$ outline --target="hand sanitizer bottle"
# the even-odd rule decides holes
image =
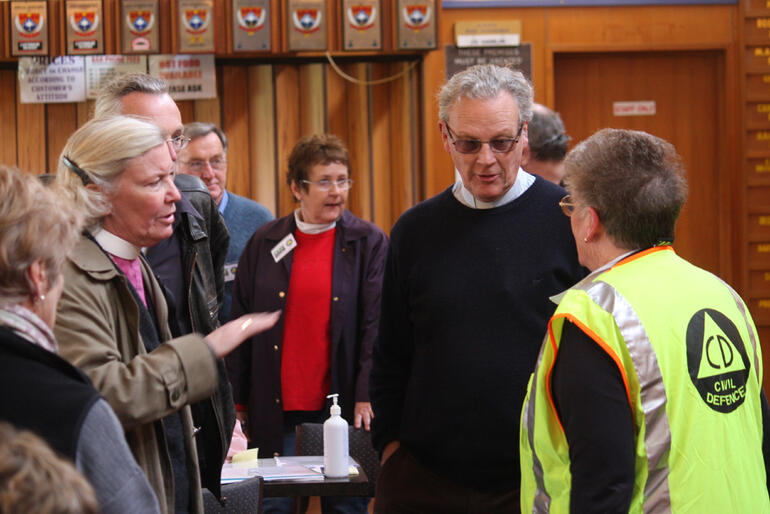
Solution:
[[[341,409],[337,402],[338,398],[338,394],[331,394],[326,397],[333,399],[333,404],[330,409],[331,416],[324,422],[323,431],[324,461],[324,476],[331,478],[336,478],[347,477],[349,474],[349,458],[348,425],[347,421],[341,417]]]

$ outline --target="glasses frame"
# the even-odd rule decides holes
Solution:
[[[177,136],[168,138],[166,141],[172,145],[175,151],[180,151],[184,149],[188,145],[191,140],[192,139],[182,134]]]
[[[315,185],[319,190],[326,192],[331,191],[332,188],[335,187],[340,191],[346,191],[351,188],[353,183],[353,179],[348,178],[346,179],[341,179],[337,181],[332,181],[327,179],[323,179],[315,182],[307,180],[301,180],[302,183]],[[328,186],[321,185],[321,183],[326,181],[330,182]]]
[[[513,149],[519,141],[522,134],[524,124],[521,122],[518,132],[514,138],[502,138],[489,140],[467,139],[459,139],[454,136],[448,122],[444,122],[447,132],[456,151],[462,154],[475,154],[480,152],[484,143],[488,144],[491,151],[495,153],[508,153],[513,150]],[[461,146],[465,144],[476,145],[473,150],[465,151],[458,147],[459,142]],[[509,146],[504,150],[496,149],[493,144],[503,142]]]
[[[571,217],[575,209],[575,205],[570,194],[566,194],[558,203],[563,212],[567,217]]]
[[[221,159],[205,160],[200,159],[189,161],[179,161],[186,167],[191,171],[195,173],[202,173],[206,167],[211,167],[212,170],[222,171],[226,168],[227,162],[227,158],[219,158]],[[193,164],[197,164],[199,163],[204,166],[199,170],[193,169]],[[216,165],[213,163],[217,161]]]

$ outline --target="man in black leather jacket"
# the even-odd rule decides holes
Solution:
[[[196,177],[182,174],[175,176],[175,184],[182,194],[183,199],[187,199],[197,212],[178,211],[177,216],[181,221],[175,229],[179,246],[184,291],[179,302],[186,301],[184,306],[178,305],[177,312],[186,313],[184,320],[179,320],[181,333],[199,332],[207,334],[219,326],[219,310],[224,297],[224,265],[229,243],[229,233],[214,201],[204,183]],[[212,398],[191,405],[194,420],[201,429],[196,436],[203,485],[218,496],[221,467],[227,454],[236,418],[234,403],[223,360],[217,360],[218,386]],[[151,264],[152,249],[147,254]]]
[[[175,336],[196,331],[207,335],[219,325],[218,312],[224,296],[224,264],[229,242],[229,233],[213,199],[202,181],[195,176],[178,175],[174,181],[182,196],[176,207],[173,236],[146,251],[146,256],[159,280],[170,292],[175,320],[170,320],[171,329]],[[101,89],[95,105],[95,117],[118,114],[129,114],[148,117],[164,131],[172,158],[176,161],[177,153],[187,142],[182,134],[181,115],[163,80],[144,74],[131,74],[118,77]],[[223,362],[218,360],[218,386],[212,397],[192,405],[193,420],[196,427],[196,443],[203,485],[219,498],[221,468],[226,456],[235,423],[235,409],[229,382]]]

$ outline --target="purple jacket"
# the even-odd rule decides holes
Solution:
[[[375,225],[360,219],[346,210],[336,226],[333,264],[331,320],[331,392],[338,392],[343,415],[352,425],[355,402],[369,402],[368,388],[373,345],[378,331],[382,282],[388,243],[385,234]],[[249,417],[248,435],[251,447],[259,447],[265,456],[282,452],[283,408],[281,393],[281,355],[284,317],[273,328],[250,339],[229,355],[226,360],[235,403],[247,406]],[[287,299],[292,259],[291,252],[276,264],[270,250],[296,228],[294,213],[267,223],[258,229],[247,244],[239,262],[233,288],[231,320],[245,313],[284,310]]]

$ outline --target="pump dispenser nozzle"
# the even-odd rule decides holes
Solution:
[[[332,398],[333,403],[331,407],[330,408],[330,414],[333,415],[341,415],[341,408],[338,404],[338,398],[339,394],[337,393],[333,393],[335,394],[330,394],[325,398]]]

